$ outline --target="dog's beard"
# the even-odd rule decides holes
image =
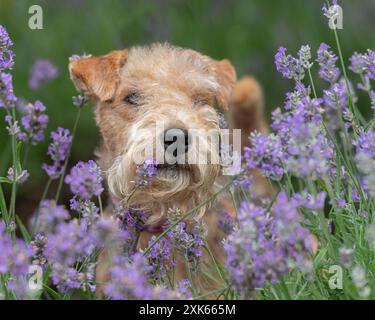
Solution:
[[[128,147],[126,153],[117,157],[110,168],[107,173],[108,184],[110,193],[125,206],[136,206],[141,208],[151,215],[147,223],[152,223],[165,218],[169,208],[178,207],[182,210],[188,210],[196,207],[203,202],[211,195],[215,181],[220,171],[219,159],[217,154],[211,150],[207,150],[204,146],[200,152],[206,152],[211,163],[199,164],[158,164],[156,173],[152,178],[150,185],[143,187],[135,187],[136,173],[137,166],[132,155],[139,154],[146,147],[138,141],[134,141]],[[207,209],[209,202],[197,209],[195,214],[201,216]]]

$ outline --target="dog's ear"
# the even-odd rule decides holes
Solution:
[[[215,97],[220,107],[227,111],[230,102],[232,91],[237,79],[236,72],[230,61],[227,59],[220,60],[216,60],[208,56],[202,54],[194,50],[189,49],[188,51],[195,57],[198,57],[204,60],[215,75],[217,81],[219,85],[219,87],[215,95]]]
[[[212,61],[214,71],[218,82],[220,87],[216,95],[216,99],[218,103],[224,110],[228,110],[228,108],[230,101],[233,88],[237,78],[236,76],[236,72],[230,61],[226,59],[218,61],[211,59]]]
[[[70,76],[77,90],[87,95],[94,100],[99,101],[108,101],[112,99],[117,87],[119,80],[119,71],[126,61],[128,50],[116,50],[102,56],[90,56],[79,59],[71,59],[69,66]]]

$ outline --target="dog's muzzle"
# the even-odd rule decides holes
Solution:
[[[164,148],[166,155],[173,156],[175,159],[188,152],[191,140],[189,133],[186,129],[178,128],[171,128],[166,130],[165,130],[161,137]]]

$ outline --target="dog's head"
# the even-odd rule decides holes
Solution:
[[[161,213],[172,204],[186,204],[194,206],[208,196],[220,169],[218,149],[215,142],[219,129],[219,119],[217,111],[214,107],[215,101],[222,109],[227,109],[232,89],[236,79],[235,71],[228,60],[217,61],[192,50],[174,47],[167,44],[157,44],[146,47],[139,47],[118,51],[113,51],[106,55],[97,57],[92,56],[69,62],[70,75],[78,90],[88,95],[96,104],[96,119],[104,140],[103,157],[108,158],[107,173],[109,189],[112,195],[118,199],[127,199],[131,193],[131,201],[145,207],[151,206]],[[137,165],[149,156],[157,159],[157,173],[149,187],[134,191],[134,181]]]

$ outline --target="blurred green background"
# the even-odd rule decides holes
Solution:
[[[246,0],[236,1],[214,0],[159,0],[155,1],[97,0],[32,0],[0,0],[0,24],[5,26],[14,42],[16,64],[13,70],[15,93],[29,102],[39,98],[46,106],[50,121],[48,126],[46,142],[34,147],[31,151],[27,166],[33,177],[22,186],[17,211],[30,211],[33,204],[37,203],[47,178],[41,169],[41,163],[47,161],[46,153],[50,131],[60,126],[72,128],[76,110],[71,103],[71,97],[77,93],[69,79],[67,67],[68,57],[75,53],[103,54],[111,50],[135,45],[167,41],[173,44],[194,49],[218,59],[226,57],[231,60],[239,75],[251,74],[257,77],[264,88],[268,113],[283,102],[285,93],[293,87],[290,81],[282,79],[274,68],[273,56],[279,46],[286,46],[293,55],[302,44],[309,44],[315,53],[321,42],[326,42],[336,49],[333,32],[328,27],[327,21],[321,12],[323,1],[311,1],[292,0],[284,1]],[[344,29],[339,32],[344,55],[347,59],[353,52],[375,47],[374,18],[375,0],[354,1],[340,1],[344,14]],[[93,153],[100,141],[91,108],[86,108],[83,112],[73,150],[71,162],[93,158]],[[37,58],[49,58],[59,69],[60,77],[33,92],[27,85],[30,67]],[[44,30],[32,30],[28,28],[28,7],[37,3],[43,7]],[[5,126],[0,126],[1,161],[5,162],[9,151]],[[361,109],[368,109],[368,98],[362,95],[358,104]],[[9,164],[0,163],[1,175]],[[320,92],[324,84],[316,79]],[[313,69],[315,79],[317,71],[316,64]],[[70,196],[65,191],[65,201]]]

